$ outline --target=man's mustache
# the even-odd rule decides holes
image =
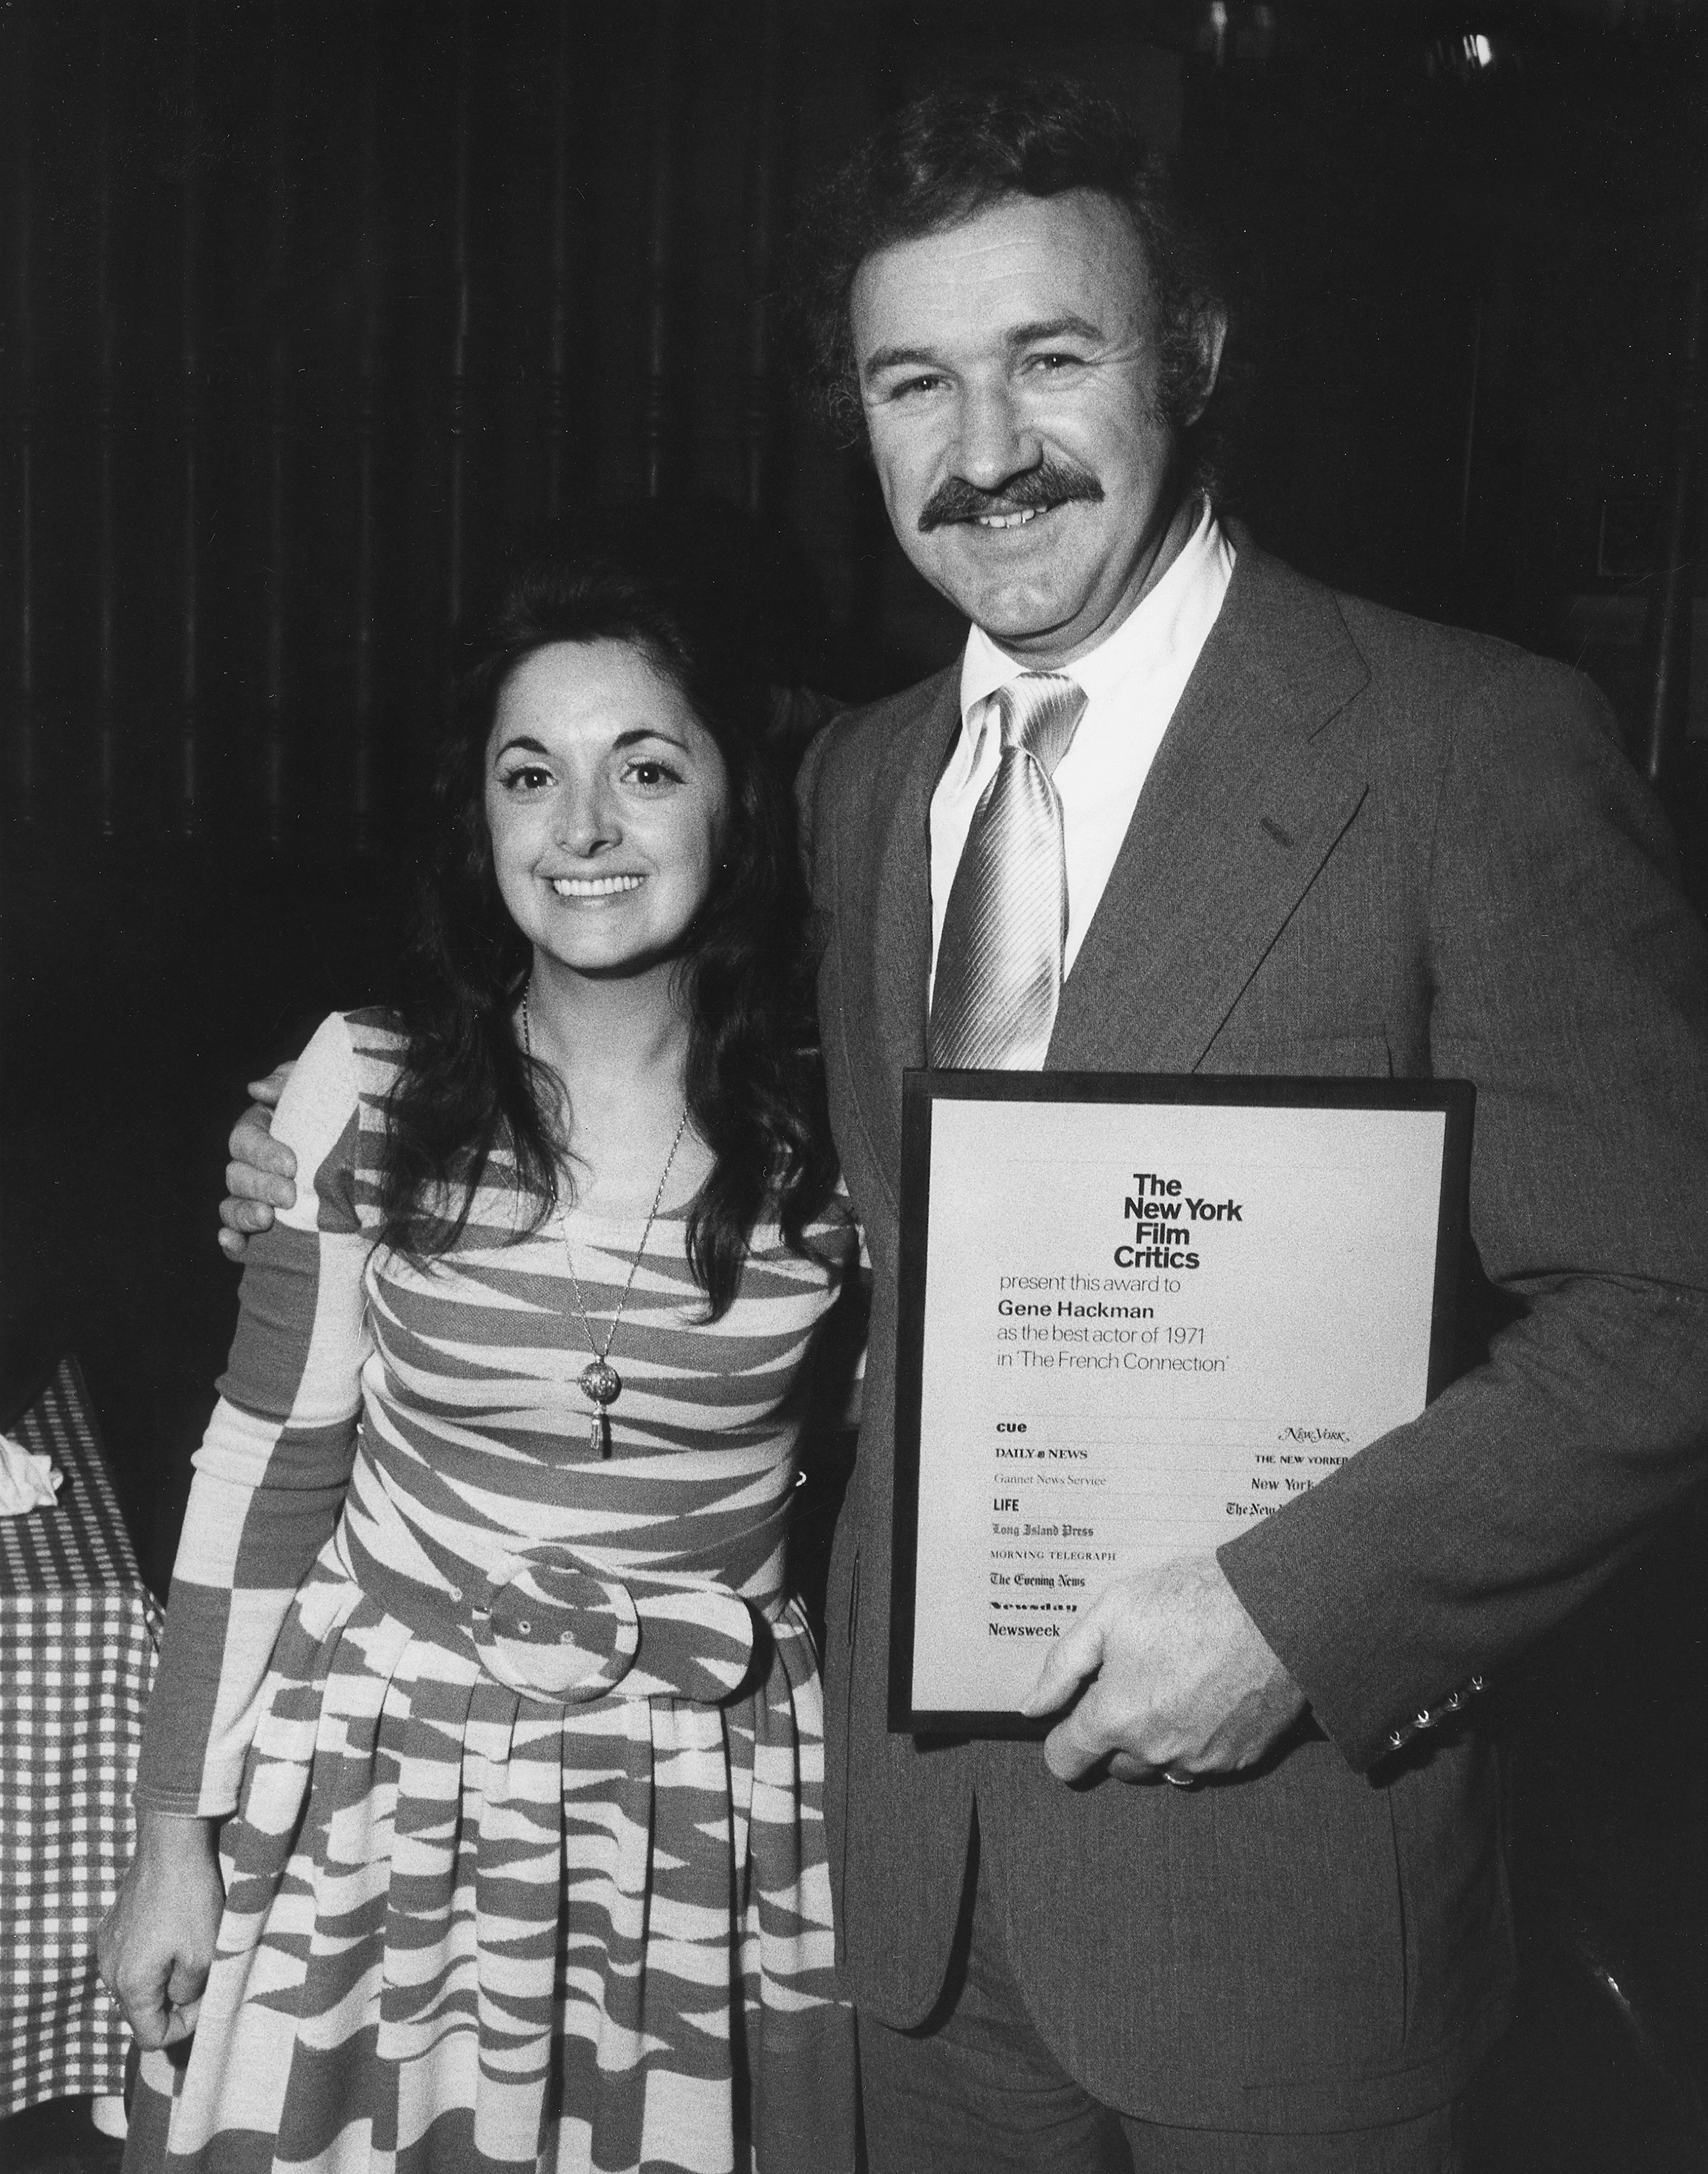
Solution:
[[[985,516],[1045,508],[1071,500],[1100,503],[1105,494],[1092,473],[1074,464],[1048,460],[992,491],[956,476],[947,479],[931,495],[917,518],[919,533],[927,533],[941,526],[967,522]]]

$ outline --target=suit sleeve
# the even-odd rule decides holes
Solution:
[[[828,727],[819,728],[807,744],[796,774],[794,787],[798,843],[804,873],[811,892],[813,878],[816,806],[819,787],[831,738]]]
[[[1708,1460],[1708,985],[1702,928],[1671,880],[1671,852],[1657,810],[1613,744],[1600,699],[1576,676],[1529,658],[1515,661],[1453,721],[1441,773],[1426,899],[1431,1069],[1477,1084],[1470,1223],[1480,1263],[1505,1317],[1482,1362],[1450,1387],[1417,1421],[1382,1438],[1280,1513],[1219,1552],[1234,1588],[1353,1766],[1366,1769],[1390,1748],[1392,1731],[1532,1642],[1590,1596],[1655,1523],[1698,1484]]]
[[[370,1350],[361,1277],[371,1241],[357,1197],[356,1149],[360,1117],[355,1059],[346,1021],[336,1014],[322,1025],[300,1060],[277,1111],[273,1130],[298,1155],[298,1200],[248,1247],[236,1334],[214,1412],[200,1448],[173,1576],[159,1676],[149,1705],[136,1799],[170,1812],[221,1817],[234,1809],[269,1660],[294,1595],[335,1525],[353,1463],[363,1366]]]

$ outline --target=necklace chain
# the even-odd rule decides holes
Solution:
[[[579,1384],[593,1406],[590,1447],[596,1455],[609,1455],[608,1408],[615,1402],[623,1387],[622,1376],[609,1362],[608,1355],[624,1315],[688,1122],[689,1111],[686,1100],[617,1306],[611,1318],[602,1349],[595,1334],[575,1268],[567,1224],[567,1209],[560,1203],[558,1221],[576,1309],[594,1359],[579,1376]],[[532,1065],[528,989],[524,989],[521,1008],[525,1054]]]

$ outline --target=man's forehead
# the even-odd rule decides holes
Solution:
[[[950,225],[872,251],[859,267],[851,297],[854,338],[863,365],[874,349],[967,337],[1008,338],[1032,328],[1078,323],[1112,338],[1132,329],[1148,315],[1149,286],[1142,245],[1126,208],[1100,192],[1078,189],[1046,198],[1016,195],[1002,197]]]

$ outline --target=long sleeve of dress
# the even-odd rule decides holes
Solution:
[[[161,1668],[148,1717],[137,1800],[172,1812],[222,1817],[234,1809],[269,1658],[294,1593],[335,1526],[353,1463],[363,1367],[370,1350],[361,1279],[373,1238],[358,1207],[354,1153],[359,1113],[357,1063],[346,1020],[336,1014],[322,1025],[300,1060],[276,1114],[273,1133],[297,1155],[297,1202],[249,1246],[237,1329],[219,1401],[201,1446],[173,1576]]]

